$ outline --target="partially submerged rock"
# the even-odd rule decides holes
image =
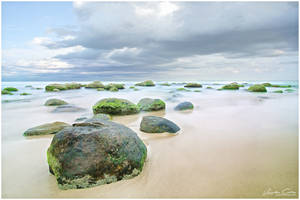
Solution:
[[[5,90],[2,90],[1,94],[2,92],[2,95],[13,95],[13,93],[9,91]]]
[[[267,91],[264,85],[260,84],[256,84],[251,86],[248,88],[248,91],[253,92],[267,92]]]
[[[52,98],[54,99],[50,99],[46,101],[44,105],[47,106],[55,106],[64,105],[68,104],[68,103],[60,99]]]
[[[26,136],[44,135],[51,134],[55,134],[61,130],[67,127],[70,127],[70,125],[66,123],[62,122],[55,122],[51,123],[48,123],[38,126],[31,128],[25,131],[23,135]]]
[[[187,83],[187,84],[183,86],[185,87],[193,87],[194,89],[194,87],[198,88],[202,88],[202,85],[197,83]]]
[[[176,124],[169,120],[161,117],[151,116],[144,116],[140,125],[140,130],[147,133],[161,133],[165,132],[174,133],[178,132],[180,129]]]
[[[104,91],[106,89],[102,88],[97,88],[97,91]]]
[[[201,92],[201,90],[194,90],[194,92]]]
[[[194,107],[192,103],[190,102],[186,102],[188,101],[180,103],[173,109],[178,110],[187,110],[195,108]]]
[[[109,83],[111,84],[105,85],[104,89],[106,90],[110,90],[111,91],[113,87],[113,90],[117,89],[117,91],[120,89],[125,89],[124,84],[113,83]]]
[[[142,171],[147,154],[147,148],[135,132],[121,124],[105,120],[95,119],[90,119],[80,123],[75,123],[72,127],[64,129],[55,135],[47,152],[47,158],[50,172],[55,175],[59,188],[64,189],[69,189],[86,188],[132,178],[136,176]]]
[[[225,90],[238,90],[239,89],[239,85],[234,83],[232,84],[228,84],[223,86],[222,89]]]
[[[296,90],[290,89],[285,89],[286,92],[294,92]]]
[[[208,86],[207,85],[206,89],[214,89],[212,87]]]
[[[272,84],[270,83],[263,83],[262,85],[266,87],[272,87]]]
[[[29,88],[33,88],[33,86],[31,85],[27,85],[24,87]]]
[[[115,98],[106,98],[97,102],[93,107],[93,112],[94,114],[103,113],[115,115],[123,115],[134,114],[139,112],[139,110],[138,106],[129,101],[125,99]]]
[[[95,81],[91,83],[90,83],[85,86],[85,88],[104,88],[104,86],[101,81]]]
[[[283,91],[281,90],[275,90],[277,91],[273,91],[273,93],[283,93]]]
[[[189,92],[191,91],[185,88],[178,88],[175,90],[180,91],[185,91]]]
[[[56,108],[52,111],[56,113],[61,112],[80,112],[86,110],[83,108],[72,105],[66,104],[68,105],[61,105],[56,107]]]
[[[5,90],[10,92],[14,92],[18,91],[18,89],[13,87],[7,87],[2,90]]]
[[[166,86],[171,86],[171,84],[167,83],[162,83],[159,85]]]
[[[80,122],[84,121],[88,119],[87,117],[80,117],[76,119],[75,122]]]
[[[150,86],[155,86],[154,82],[151,80],[147,80],[139,83],[134,84],[137,86],[147,86],[145,87]]]
[[[81,84],[72,82],[73,83],[58,84],[56,83],[47,85],[45,88],[46,91],[59,91],[64,90],[79,89],[81,88]]]
[[[145,111],[155,111],[165,109],[165,102],[160,99],[144,98],[140,100],[137,105],[138,106],[140,110]]]
[[[23,92],[25,93],[21,93],[20,95],[32,95],[29,93]]]

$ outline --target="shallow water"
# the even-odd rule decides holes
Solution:
[[[109,197],[116,198],[120,197],[127,198],[159,198],[220,197],[256,197],[260,198],[269,197],[298,197],[298,89],[297,82],[290,83],[282,82],[286,84],[294,84],[296,92],[279,94],[270,92],[280,88],[268,88],[269,93],[252,93],[245,91],[248,86],[237,91],[221,91],[205,89],[208,84],[215,88],[220,88],[224,82],[205,82],[201,92],[191,92],[175,91],[184,85],[160,86],[146,88],[140,87],[138,92],[128,88],[132,83],[126,83],[126,89],[118,92],[98,91],[91,89],[72,90],[55,93],[49,93],[24,87],[31,84],[35,87],[45,87],[46,82],[19,83],[6,82],[2,83],[2,87],[15,86],[20,90],[17,94],[10,96],[2,96],[2,197],[7,198],[29,197],[34,198],[105,198]],[[87,189],[69,190],[60,190],[57,186],[54,176],[49,173],[46,158],[46,152],[51,142],[52,136],[43,136],[27,138],[22,136],[23,132],[29,128],[45,123],[57,121],[73,123],[77,117],[92,116],[92,106],[99,100],[106,97],[116,97],[125,98],[135,103],[144,97],[160,98],[166,101],[167,107],[165,111],[161,111],[134,115],[113,117],[113,121],[119,122],[133,129],[142,139],[148,147],[148,156],[144,169],[140,175],[132,179]],[[152,115],[164,117],[176,123],[181,129],[178,135],[165,134],[147,134],[138,130],[143,115]],[[55,108],[48,108],[43,105],[46,100],[54,97],[61,98],[72,104],[86,109],[86,111],[71,113],[56,113],[50,112]],[[178,112],[172,109],[181,101],[191,101],[195,107],[193,111]],[[22,92],[28,92],[34,94],[30,96],[18,96]],[[287,188],[291,191],[291,196],[281,191]],[[274,196],[276,191],[282,192]],[[217,85],[212,83],[221,83]]]

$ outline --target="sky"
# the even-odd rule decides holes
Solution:
[[[178,80],[187,81],[216,80],[298,80],[298,2],[168,2],[2,2],[2,81],[90,81],[94,80],[113,81],[130,81],[150,79],[157,81],[165,81]]]

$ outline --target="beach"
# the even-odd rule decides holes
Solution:
[[[175,90],[185,85],[180,83],[164,86],[158,84],[154,87],[138,87],[138,92],[128,88],[136,82],[125,82],[125,89],[114,92],[83,88],[79,89],[56,92],[45,92],[44,88],[49,82],[3,82],[2,87],[12,86],[18,88],[19,92],[13,95],[2,95],[2,198],[272,198],[298,198],[298,82],[273,82],[279,84],[292,84],[295,92],[272,93],[279,88],[268,88],[268,93],[253,93],[246,90],[253,82],[248,82],[245,87],[235,91],[226,90],[218,91],[223,85],[231,82],[213,81],[201,82],[203,86],[200,92],[195,92],[196,88],[188,92]],[[46,152],[54,135],[26,137],[22,135],[28,128],[51,122],[60,121],[72,124],[79,117],[93,117],[92,106],[101,99],[109,97],[124,98],[134,103],[145,97],[162,99],[166,104],[166,109],[162,111],[148,112],[123,116],[113,116],[112,121],[120,123],[135,131],[147,147],[148,153],[144,168],[140,175],[131,179],[85,189],[62,190],[58,188],[55,177],[49,173]],[[176,135],[167,133],[157,134],[148,134],[139,130],[142,117],[149,115],[159,116],[170,120],[177,124],[181,129]],[[58,98],[85,109],[78,112],[69,112],[55,113],[51,111],[55,108],[44,106],[45,101],[50,98]],[[189,111],[175,111],[174,108],[179,102],[189,101],[194,104],[194,109]],[[43,90],[29,89],[26,85],[43,88]],[[27,92],[33,95],[19,96],[20,92]],[[206,89],[207,85],[214,89]]]

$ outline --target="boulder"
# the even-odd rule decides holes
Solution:
[[[154,82],[151,80],[146,80],[146,81],[134,84],[137,86],[147,86],[145,87],[151,86],[155,86]]]
[[[2,90],[1,94],[2,92],[2,95],[13,95],[13,93],[9,91],[5,90]]]
[[[140,130],[147,133],[161,133],[165,132],[174,133],[178,132],[180,129],[176,124],[169,120],[161,117],[151,116],[144,116],[140,125]]]
[[[124,84],[121,84],[111,83],[107,85],[105,85],[104,89],[107,90],[111,90],[113,87],[115,91],[116,88],[117,90],[120,89],[125,89]]]
[[[164,86],[171,86],[171,84],[167,83],[162,83],[159,85]]]
[[[267,92],[267,91],[264,85],[258,84],[257,84],[250,86],[248,89],[248,91],[253,92]]]
[[[80,117],[76,119],[75,122],[80,122],[84,121],[88,119],[87,117]]]
[[[53,98],[54,99],[50,99],[46,101],[44,105],[47,106],[55,106],[64,105],[68,104],[68,103],[62,100]]]
[[[24,93],[19,94],[23,96],[28,95],[32,95],[29,93],[24,92]]]
[[[47,85],[45,88],[46,91],[53,91],[55,92],[63,90],[79,89],[80,89],[82,85],[80,83],[76,83],[72,82],[73,83],[58,84],[56,83]]]
[[[294,92],[296,90],[290,89],[285,89],[286,92]]]
[[[62,122],[56,122],[52,123],[48,123],[38,126],[31,128],[25,131],[23,135],[26,136],[43,135],[51,134],[55,134],[61,130],[67,127],[70,127],[70,125],[66,123]]]
[[[202,88],[202,85],[197,83],[187,83],[187,84],[183,86],[185,87],[189,87],[198,88]]]
[[[82,108],[72,105],[68,105],[69,104],[65,105],[61,105],[56,107],[52,112],[56,113],[63,112],[80,112],[85,110],[86,109]]]
[[[93,112],[94,114],[103,113],[115,115],[123,115],[134,114],[139,112],[139,110],[138,106],[129,101],[125,99],[113,98],[106,98],[97,102],[93,107]]]
[[[272,84],[270,83],[263,83],[262,85],[266,87],[272,87]]]
[[[178,110],[187,110],[195,108],[194,107],[192,103],[190,102],[183,102],[181,103],[180,103],[173,109]]]
[[[19,89],[12,87],[7,87],[2,90],[5,90],[11,92],[19,91],[17,90]]]
[[[104,84],[103,86],[102,82],[98,81],[93,81],[95,82],[90,83],[85,86],[85,88],[104,88]]]
[[[137,105],[138,106],[140,110],[145,111],[155,111],[165,109],[165,102],[160,99],[158,99],[144,98],[140,100]]]
[[[184,88],[178,88],[175,90],[180,91],[184,91],[189,92],[192,91]]]
[[[105,120],[110,120],[113,118],[111,116],[107,114],[100,113],[95,115],[94,114],[93,118]]]
[[[64,189],[73,189],[94,187],[98,185],[107,184],[118,181],[135,177],[142,171],[147,154],[147,149],[145,145],[135,132],[123,125],[110,121],[98,119],[89,119],[84,122],[73,124],[73,127],[65,128],[54,136],[47,152],[47,157],[50,173],[55,175],[59,188]]]
[[[225,90],[238,90],[240,86],[238,84],[232,83],[234,84],[228,84],[223,86],[222,89]]]

